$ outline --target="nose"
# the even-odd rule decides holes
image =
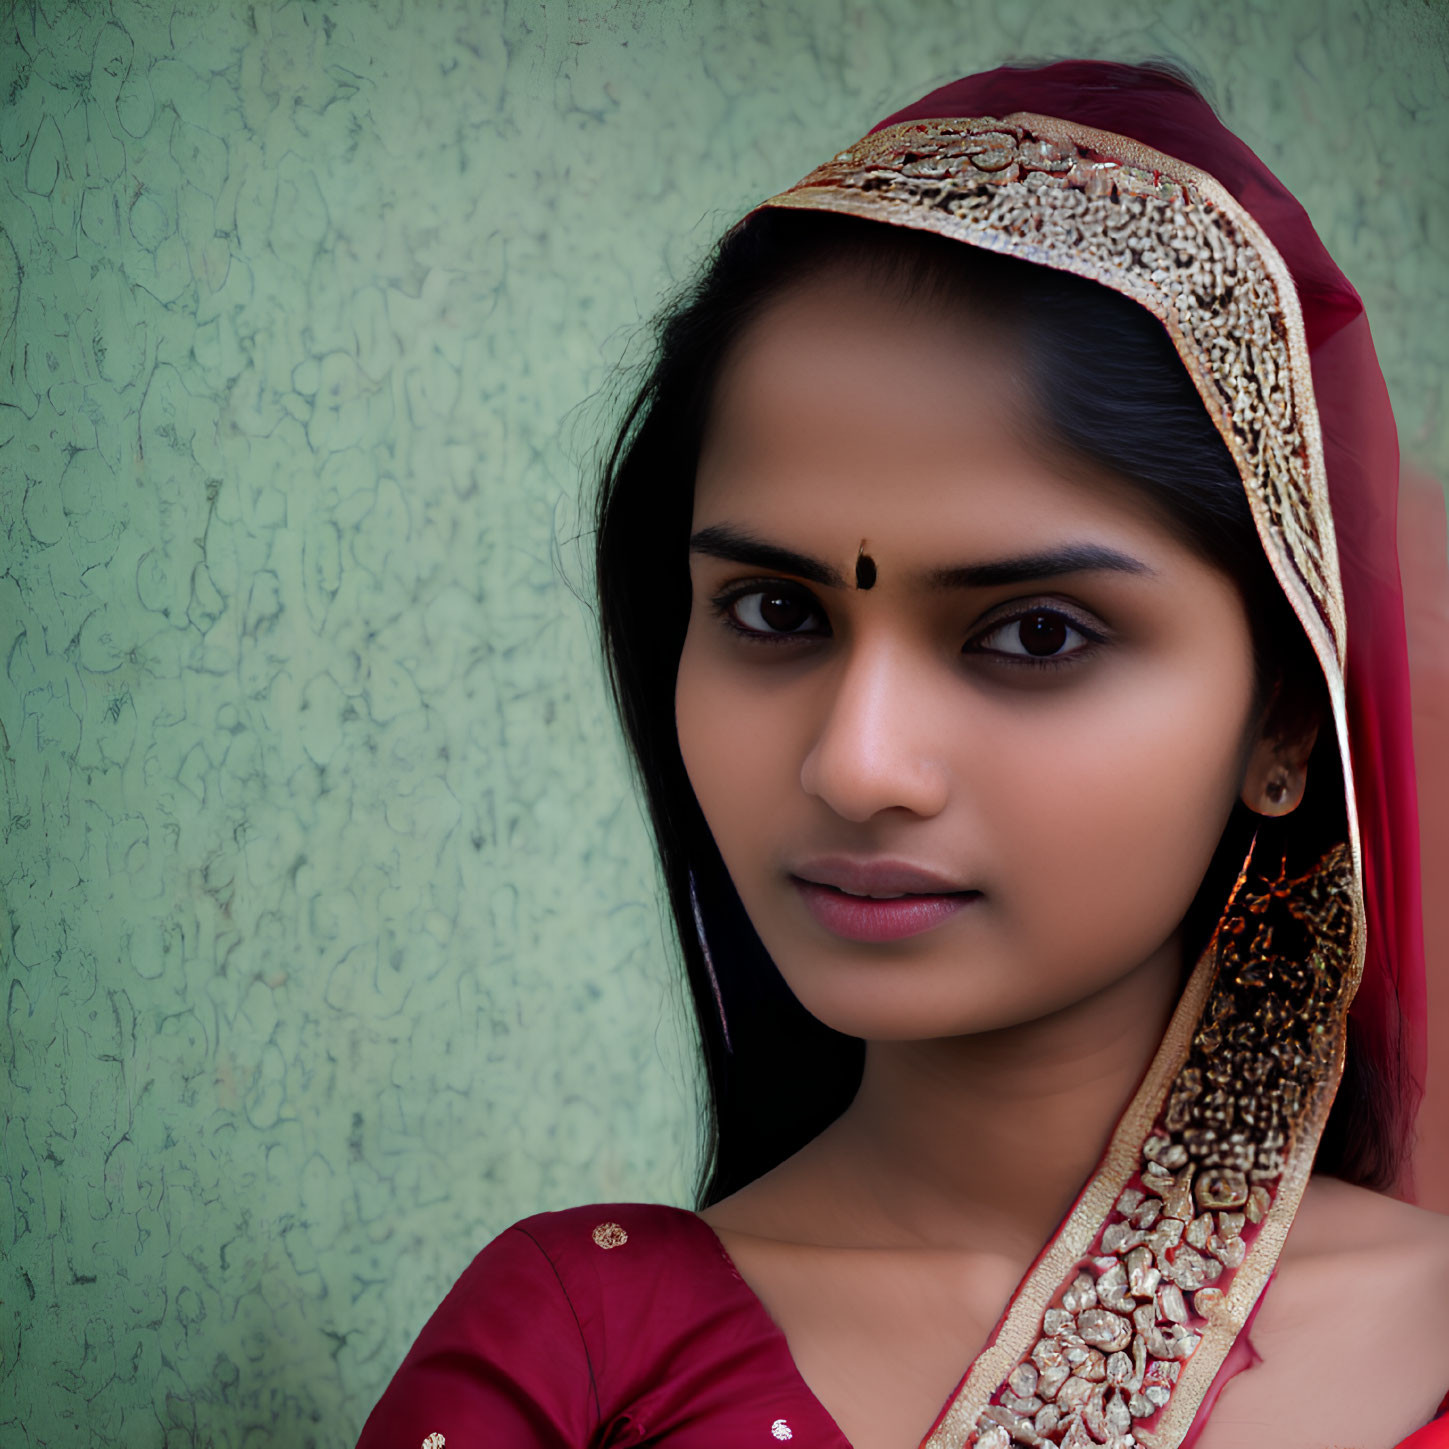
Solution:
[[[871,643],[859,642],[832,677],[821,726],[800,768],[802,788],[843,818],[862,823],[887,810],[898,809],[926,819],[938,814],[947,803],[949,781],[938,738],[946,705],[939,697],[940,683],[927,679],[928,668],[885,639]]]

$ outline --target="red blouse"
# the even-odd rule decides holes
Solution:
[[[693,1213],[662,1205],[605,1204],[536,1215],[504,1231],[473,1260],[422,1331],[365,1426],[357,1449],[596,1449],[659,1443],[673,1449],[766,1449],[788,1441],[802,1449],[851,1449],[842,1431],[800,1378],[784,1337],[707,1224]],[[1449,1419],[1438,1419],[1403,1442],[1398,1449],[1449,1449]]]

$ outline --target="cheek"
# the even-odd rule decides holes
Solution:
[[[1197,891],[1237,795],[1251,683],[1238,669],[1171,679],[1117,680],[1118,687],[1061,714],[1022,717],[1013,729],[997,731],[993,771],[975,771],[976,789],[1010,889],[1012,921],[1047,945],[1090,936],[1105,955],[1142,955],[1158,947],[1178,925]]]
[[[676,725],[682,759],[702,812],[728,868],[737,876],[741,853],[759,845],[762,828],[767,825],[770,802],[780,802],[783,753],[788,750],[790,721],[770,717],[743,679],[720,658],[713,640],[702,640],[693,618],[680,659],[675,692]]]

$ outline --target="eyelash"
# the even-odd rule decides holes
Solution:
[[[1068,654],[1056,656],[1034,656],[995,650],[972,649],[970,640],[961,652],[987,656],[1010,667],[1023,666],[1037,671],[1071,667],[1106,642],[1106,636],[1089,626],[1075,615],[1057,606],[1024,607],[1015,613],[995,620],[974,639],[988,638],[1006,627],[1038,614],[1046,614],[1062,619],[1088,642]],[[741,624],[733,614],[734,606],[748,597],[771,592],[810,600],[815,612],[823,616],[823,610],[809,592],[794,585],[782,585],[750,581],[737,584],[712,597],[711,606],[724,625],[749,643],[772,647],[787,646],[800,640],[822,637],[812,633],[765,633]]]

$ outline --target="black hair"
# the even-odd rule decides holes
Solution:
[[[833,267],[894,292],[949,303],[1003,330],[1049,446],[1089,460],[1132,486],[1167,526],[1237,584],[1252,623],[1260,703],[1281,735],[1321,721],[1304,801],[1291,815],[1268,822],[1237,804],[1182,929],[1189,964],[1206,944],[1256,830],[1321,846],[1346,838],[1341,770],[1321,671],[1263,552],[1236,467],[1163,326],[1140,305],[1094,282],[921,232],[828,213],[763,208],[724,236],[693,286],[661,317],[652,367],[627,410],[606,460],[596,506],[596,565],[602,639],[613,692],[644,790],[698,1027],[707,1092],[698,1202],[702,1207],[730,1194],[793,1154],[847,1108],[860,1082],[865,1045],[826,1027],[799,1004],[758,940],[724,867],[684,770],[675,723],[674,686],[691,604],[687,555],[694,474],[712,391],[730,346],[772,299]],[[1318,1152],[1317,1170],[1382,1189],[1398,1172],[1401,1135],[1394,1130],[1393,1064],[1373,1061],[1350,1034],[1345,1076]]]

